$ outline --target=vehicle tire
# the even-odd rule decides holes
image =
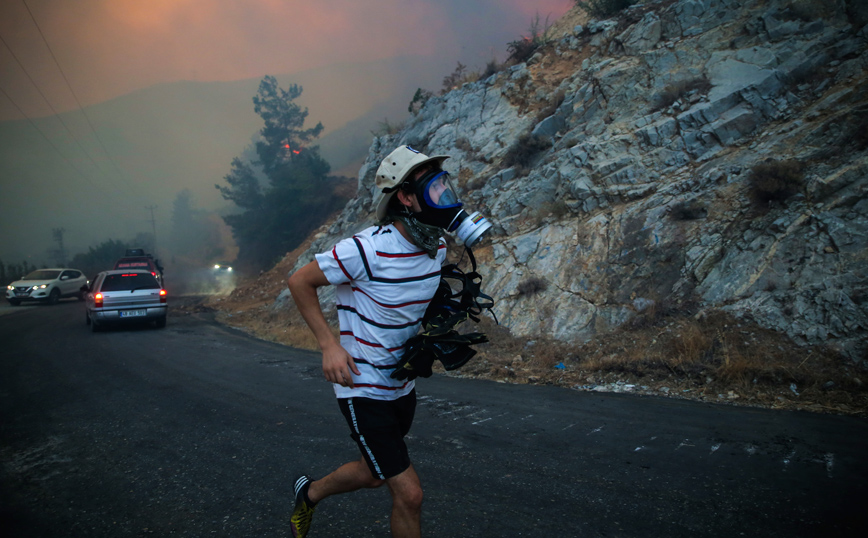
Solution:
[[[91,324],[90,322],[92,332],[96,333],[97,331],[98,333],[101,329],[95,321],[91,320]]]
[[[83,302],[84,301],[86,300],[86,292],[80,291],[77,295],[78,300]]]
[[[155,322],[156,329],[157,328],[162,328],[166,327],[167,321],[167,317],[161,317],[163,318],[158,318]]]
[[[57,288],[54,288],[49,294],[48,300],[48,304],[54,305],[55,304],[59,301],[61,293],[60,292]]]
[[[16,306],[20,305],[20,300],[16,299],[10,299],[9,302],[12,306]]]
[[[91,325],[91,320],[90,316],[86,313],[86,325]]]

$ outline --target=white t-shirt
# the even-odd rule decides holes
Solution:
[[[394,225],[374,226],[340,242],[331,250],[316,255],[316,261],[330,283],[336,286],[336,298],[342,345],[353,358],[361,376],[353,375],[354,389],[334,384],[337,398],[365,397],[383,400],[394,400],[407,394],[414,388],[414,381],[401,381],[390,378],[403,353],[405,342],[418,332],[425,311],[439,284],[441,267],[445,259],[446,247],[442,239],[437,255],[434,260],[418,247],[403,237]]]

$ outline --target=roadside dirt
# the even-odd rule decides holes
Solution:
[[[438,363],[434,372],[450,376],[488,379],[503,383],[555,385],[582,391],[628,392],[735,405],[861,416],[868,416],[868,371],[831,350],[797,345],[784,336],[716,310],[677,311],[650,310],[637,317],[630,326],[584,343],[565,343],[543,338],[516,338],[488,317],[464,324],[463,331],[482,330],[492,341],[477,346],[478,354],[460,370],[446,373]],[[172,307],[174,316],[206,311],[214,312],[218,322],[241,330],[257,338],[299,348],[317,350],[317,346],[291,300],[276,301],[286,289],[286,279],[300,255],[310,246],[308,242],[289,254],[271,270],[239,284],[231,293],[224,295],[178,297]]]

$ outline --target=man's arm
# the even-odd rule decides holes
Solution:
[[[325,377],[328,381],[352,388],[353,384],[350,370],[359,376],[360,373],[349,353],[342,347],[332,332],[323,314],[317,295],[317,288],[330,284],[323,272],[316,261],[312,261],[294,273],[287,282],[293,298],[301,314],[313,333],[323,353],[323,370]]]

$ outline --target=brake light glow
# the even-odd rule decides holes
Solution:
[[[103,307],[103,295],[100,293],[98,293],[94,295],[94,307],[99,308]]]
[[[167,298],[167,294],[166,290],[162,289],[161,289],[159,293],[160,297],[160,303],[166,303]]]

